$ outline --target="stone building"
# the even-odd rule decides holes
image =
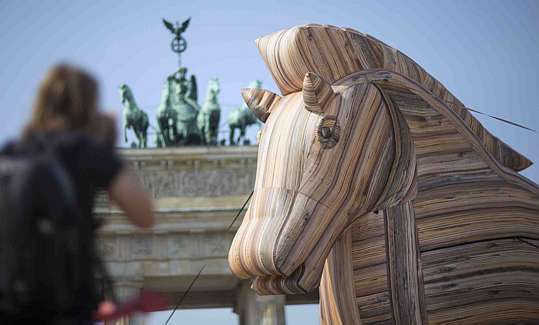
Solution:
[[[228,249],[235,232],[241,223],[241,217],[228,229],[234,217],[253,189],[256,169],[257,146],[236,146],[231,147],[190,147],[159,149],[122,149],[121,153],[134,169],[155,200],[156,225],[153,229],[145,231],[137,229],[129,223],[119,210],[109,204],[105,195],[99,196],[96,208],[97,215],[105,218],[106,222],[100,233],[99,244],[116,287],[117,296],[123,297],[135,294],[142,289],[150,289],[165,294],[175,303],[184,292],[204,264],[204,270],[192,289],[186,297],[180,308],[206,308],[231,307],[238,316],[238,321],[240,325],[271,324],[285,324],[284,304],[313,303],[318,302],[317,293],[304,296],[257,296],[249,287],[249,283],[241,281],[230,272],[227,260]],[[134,317],[116,322],[122,324],[144,324],[143,318]]]

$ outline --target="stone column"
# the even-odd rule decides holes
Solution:
[[[239,288],[234,312],[239,315],[240,325],[285,325],[285,311],[286,295],[261,296],[257,295],[255,291],[250,288],[250,282],[242,282]]]
[[[115,281],[114,286],[115,294],[117,299],[121,302],[137,295],[142,287],[142,284],[138,281]],[[139,315],[135,314],[128,317],[123,317],[117,320],[109,322],[106,322],[106,325],[145,325],[145,319],[144,315]]]

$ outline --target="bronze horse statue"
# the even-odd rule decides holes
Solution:
[[[230,113],[228,117],[229,132],[229,145],[240,145],[243,139],[245,141],[247,127],[251,125],[259,125],[260,123],[255,114],[249,109],[245,103],[244,104]],[[249,88],[256,89],[260,89],[262,84],[260,80],[255,80],[249,84]],[[240,131],[236,139],[236,130]]]
[[[173,96],[175,89],[175,83],[174,76],[168,76],[164,83],[161,95],[161,101],[157,111],[156,117],[159,131],[159,135],[163,146],[173,146],[176,142],[178,135],[177,121],[178,119],[178,112],[174,108]]]
[[[370,36],[354,30],[324,25],[305,25],[278,32],[257,40],[257,45],[282,94],[278,95],[262,89],[245,89],[242,93],[249,108],[265,123],[261,135],[254,195],[230,249],[229,265],[237,277],[253,279],[252,287],[260,294],[303,294],[319,287],[322,324],[443,324],[539,323],[539,186],[517,173],[530,165],[530,161],[490,134],[444,86],[403,53]]]
[[[138,142],[134,145],[138,148],[147,148],[147,131],[149,127],[149,120],[147,114],[139,108],[132,92],[129,86],[123,83],[120,87],[120,91],[121,101],[124,107],[123,115],[124,125],[123,127],[124,131],[124,141],[127,142],[127,131],[130,127],[134,132]]]
[[[197,125],[201,135],[203,145],[217,145],[219,126],[221,109],[219,104],[218,97],[220,90],[219,80],[216,78],[214,79],[210,79],[208,83],[207,95],[204,103],[201,109],[199,110],[197,118]]]

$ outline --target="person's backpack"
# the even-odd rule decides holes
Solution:
[[[96,308],[100,294],[95,276],[100,270],[106,276],[98,255],[95,250],[95,230],[90,220],[83,220],[69,176],[54,156],[52,146],[42,139],[39,150],[24,148],[20,150],[17,146],[0,154],[0,314],[17,314],[38,312],[44,314],[70,314],[81,308]]]

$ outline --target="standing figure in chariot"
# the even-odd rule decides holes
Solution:
[[[173,76],[175,89],[172,102],[174,108],[177,113],[177,128],[178,136],[176,140],[176,145],[199,145],[201,142],[201,136],[197,124],[197,116],[200,108],[196,100],[197,98],[197,91],[196,80],[193,75],[188,82],[186,76],[187,68],[183,67],[178,70],[177,77]]]

